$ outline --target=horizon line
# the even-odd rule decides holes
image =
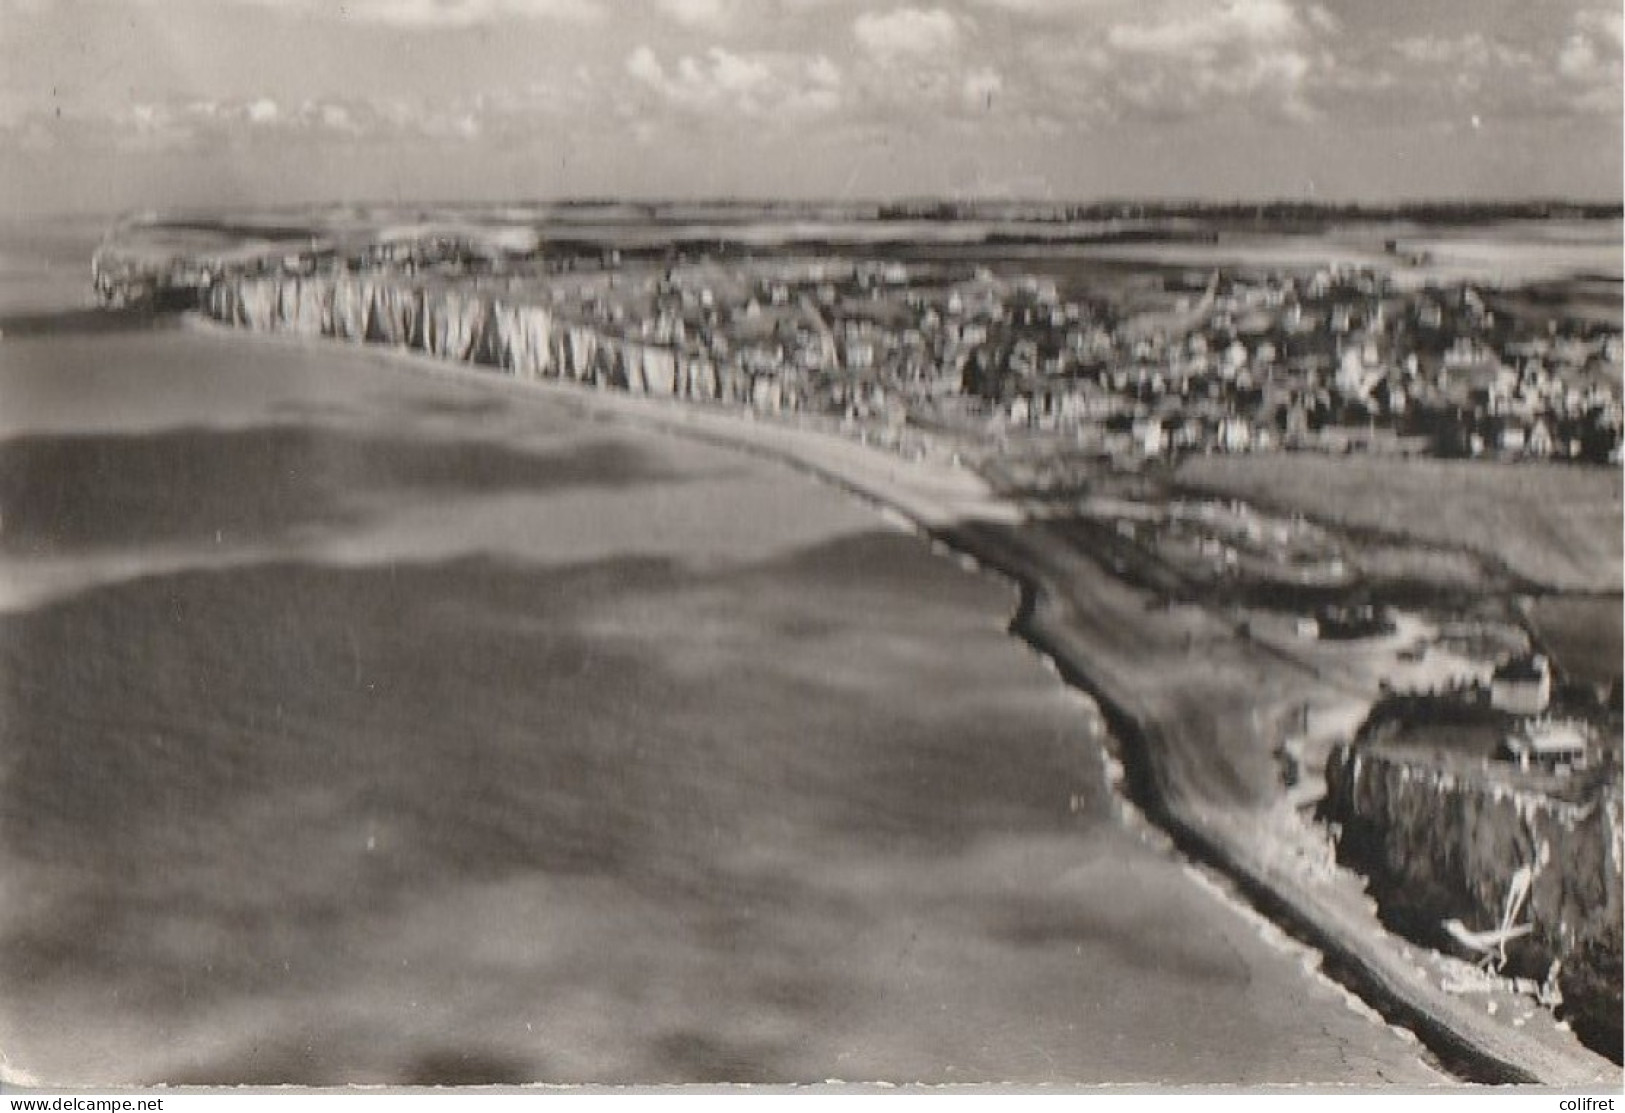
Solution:
[[[611,207],[681,208],[688,207],[813,209],[960,208],[1024,208],[1034,210],[1141,208],[1155,212],[1177,210],[1295,209],[1305,212],[1401,213],[1422,210],[1502,210],[1585,209],[1589,219],[1625,218],[1625,198],[1591,199],[1558,196],[1496,197],[1427,196],[1402,199],[1318,199],[1284,196],[1222,197],[1113,195],[1090,199],[916,194],[858,198],[793,198],[769,195],[646,196],[578,195],[477,200],[446,198],[399,199],[377,198],[269,202],[263,205],[183,206],[171,210],[153,206],[133,206],[117,210],[73,209],[10,212],[0,217],[6,223],[45,219],[105,219],[113,221],[210,215],[344,209],[395,210],[454,208],[473,210],[534,207],[576,208]]]

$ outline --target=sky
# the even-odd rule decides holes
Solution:
[[[1113,198],[1392,200],[1551,197],[1618,202],[1622,195],[1622,21],[1619,0],[730,0],[0,0],[0,215],[344,201],[519,201],[570,197],[864,199],[920,197],[1085,201]]]

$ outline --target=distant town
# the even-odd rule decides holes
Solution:
[[[415,282],[464,281],[493,296],[546,306],[558,322],[590,326],[597,334],[668,352],[677,381],[704,375],[709,396],[766,410],[830,414],[871,426],[879,440],[900,441],[904,425],[983,436],[1060,435],[1074,450],[1150,460],[1185,453],[1289,449],[1609,463],[1620,462],[1622,334],[1616,324],[1510,302],[1511,295],[1464,281],[1398,286],[1388,273],[1368,266],[1159,268],[1128,292],[1065,288],[1056,278],[979,266],[843,256],[741,257],[726,245],[669,247],[662,259],[583,244],[513,245],[474,230],[419,228],[350,253],[329,243],[230,257],[194,254],[178,269],[103,259],[96,284],[110,302],[194,297],[221,276],[349,274]]]

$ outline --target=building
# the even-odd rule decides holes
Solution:
[[[1397,624],[1389,608],[1366,605],[1357,606],[1324,606],[1315,615],[1319,638],[1323,640],[1353,640],[1390,635],[1396,631]]]
[[[1550,666],[1545,655],[1536,654],[1512,658],[1497,668],[1492,675],[1490,701],[1493,709],[1516,715],[1535,716],[1545,712],[1550,702],[1551,685]]]
[[[1503,754],[1523,771],[1538,770],[1553,773],[1583,770],[1587,764],[1589,747],[1587,733],[1578,722],[1543,718],[1525,722],[1519,729],[1507,735],[1503,743]]]
[[[1547,423],[1543,420],[1537,420],[1528,435],[1525,446],[1525,451],[1530,455],[1540,457],[1548,457],[1554,453],[1555,443]]]
[[[1142,454],[1148,457],[1160,455],[1166,451],[1168,446],[1165,430],[1160,419],[1148,418],[1135,421],[1133,428],[1133,436],[1137,446]]]

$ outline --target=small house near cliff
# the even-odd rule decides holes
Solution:
[[[1551,679],[1549,662],[1543,654],[1533,654],[1513,658],[1499,666],[1492,675],[1490,697],[1490,702],[1493,709],[1516,715],[1532,716],[1544,713],[1549,706],[1551,694]]]
[[[1570,720],[1540,718],[1527,721],[1517,730],[1509,734],[1504,741],[1504,755],[1525,771],[1538,770],[1549,773],[1569,772],[1586,769],[1590,749],[1588,733],[1581,723]]]
[[[1390,635],[1398,628],[1390,608],[1366,604],[1358,606],[1326,606],[1319,609],[1315,616],[1318,637],[1324,640],[1354,640]]]

